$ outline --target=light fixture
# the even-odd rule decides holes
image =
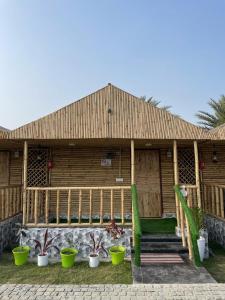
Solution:
[[[69,143],[68,145],[72,147],[73,146],[75,146],[75,143]]]
[[[172,157],[172,153],[171,149],[168,149],[167,152],[167,158],[171,158]]]
[[[19,154],[19,150],[16,150],[14,153],[14,158],[19,158],[20,152]]]
[[[213,145],[213,150],[212,161],[215,163],[219,162],[218,161],[217,153],[215,149],[215,145]]]
[[[145,146],[148,147],[152,146],[152,144],[150,143],[146,143]]]

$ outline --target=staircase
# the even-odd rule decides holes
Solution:
[[[182,255],[188,253],[188,249],[182,246],[182,240],[174,234],[161,234],[153,235],[147,234],[142,236],[141,241],[141,260],[142,264],[168,264],[183,263]]]

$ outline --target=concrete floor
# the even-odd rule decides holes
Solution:
[[[157,284],[185,284],[208,283],[216,283],[216,282],[204,267],[196,268],[194,266],[189,260],[189,259],[183,256],[184,262],[183,264],[159,264],[143,265],[140,267],[135,267],[132,261],[132,267],[134,283],[143,283],[148,284],[146,283]]]

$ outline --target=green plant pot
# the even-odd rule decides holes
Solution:
[[[110,255],[111,257],[112,263],[113,265],[117,265],[121,264],[124,260],[125,256],[126,248],[122,246],[112,246],[109,250]]]
[[[20,266],[25,264],[26,263],[27,263],[29,253],[30,249],[30,247],[28,246],[21,246],[14,248],[12,251],[14,257],[15,265]]]
[[[62,266],[64,268],[69,268],[73,267],[75,260],[76,255],[78,254],[78,250],[73,248],[65,248],[60,251]]]

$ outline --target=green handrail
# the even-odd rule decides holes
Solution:
[[[193,261],[195,265],[195,266],[199,267],[202,265],[200,259],[198,247],[197,242],[198,236],[199,238],[199,233],[196,225],[194,219],[191,209],[188,206],[186,200],[181,192],[179,184],[178,186],[177,184],[174,188],[175,191],[181,204],[183,210],[187,219],[190,229],[191,238],[193,254]]]
[[[131,187],[132,202],[133,210],[133,215],[134,233],[134,242],[135,260],[135,264],[136,266],[140,266],[141,264],[141,237],[142,235],[141,226],[139,214],[138,199],[137,189],[135,184],[134,183]]]

